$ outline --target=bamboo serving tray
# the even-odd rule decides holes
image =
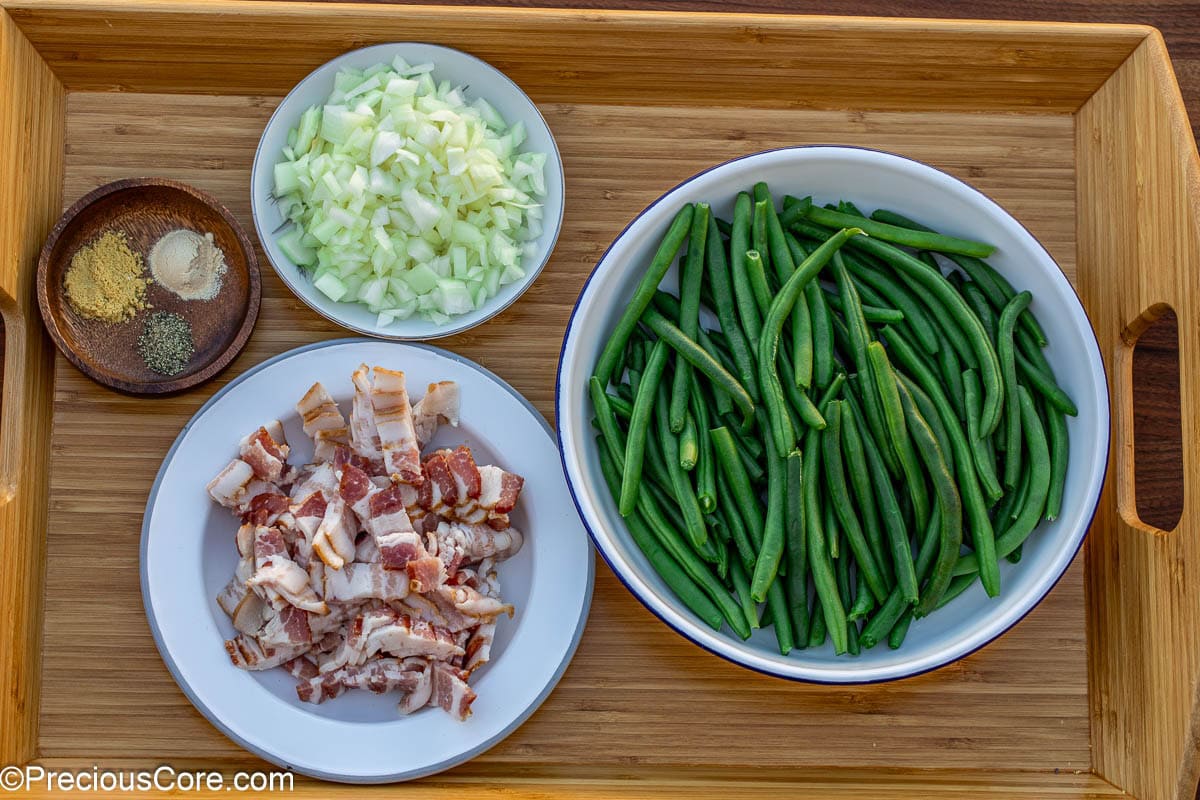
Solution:
[[[0,0],[0,303],[6,337],[0,444],[0,765],[35,761],[49,768],[268,768],[220,734],[194,710],[163,667],[144,617],[139,590],[138,547],[142,511],[159,462],[184,422],[218,387],[248,367],[291,347],[344,334],[294,298],[265,268],[261,314],[247,349],[217,381],[191,393],[153,401],[120,396],[87,380],[54,351],[38,320],[33,288],[35,259],[61,210],[97,185],[122,177],[156,174],[189,182],[215,195],[249,228],[249,170],[257,139],[278,99],[311,69],[347,49],[394,40],[429,41],[465,49],[504,70],[536,100],[561,145],[568,190],[563,236],[547,269],[519,303],[482,327],[440,343],[499,373],[553,420],[554,377],[561,338],[574,299],[606,246],[638,211],[676,182],[718,161],[775,146],[834,142],[887,149],[940,166],[990,194],[1033,231],[1073,280],[1096,328],[1112,384],[1113,450],[1106,489],[1084,553],[1043,603],[1009,634],[960,662],[920,677],[883,685],[840,687],[788,683],[740,669],[688,644],[657,621],[600,564],[590,622],[574,662],[545,705],[512,736],[471,763],[410,787],[427,796],[745,796],[766,791],[821,798],[1082,797],[1192,798],[1200,775],[1200,513],[1189,491],[1178,531],[1165,534],[1138,521],[1133,490],[1130,353],[1139,332],[1169,305],[1179,317],[1182,407],[1200,408],[1200,162],[1161,36],[1147,27],[732,15],[247,3],[222,0]],[[1194,414],[1183,414],[1184,475],[1200,477],[1200,435]],[[322,797],[388,792],[296,780],[300,795]]]

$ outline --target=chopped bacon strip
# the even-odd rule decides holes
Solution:
[[[380,439],[371,398],[372,388],[368,374],[368,367],[363,363],[352,375],[355,392],[351,407],[350,420],[351,445],[355,453],[364,458],[374,461],[382,458]]]
[[[349,432],[345,419],[330,395],[321,383],[317,381],[296,405],[296,410],[302,417],[304,433],[315,441],[314,461],[326,461],[330,456],[335,444],[349,444]]]
[[[433,674],[433,703],[439,706],[456,718],[462,721],[471,715],[471,705],[477,697],[466,681],[468,673],[443,662],[434,662],[432,666]]]
[[[348,509],[340,497],[334,497],[327,505],[324,517],[313,538],[312,549],[324,563],[336,570],[341,568],[354,557],[356,532]]]
[[[270,429],[266,426],[261,427],[241,440],[239,444],[240,459],[250,465],[256,478],[273,483],[284,477],[287,468],[286,459],[290,451],[283,434],[282,425],[277,420],[270,422]]]
[[[233,664],[238,667],[249,670],[257,671],[269,669],[279,666],[302,654],[305,646],[269,648],[260,646],[256,639],[244,634],[240,634],[225,643],[225,648]]]
[[[514,509],[523,486],[524,478],[494,466],[484,466],[479,469],[481,481],[481,490],[479,496],[479,505],[493,513],[506,514]]]
[[[374,382],[372,388],[371,401],[385,465],[393,480],[404,483],[419,484],[424,480],[421,468],[420,455],[404,372],[375,367],[373,371]]]
[[[245,523],[261,526],[267,526],[274,525],[279,519],[281,515],[289,511],[291,505],[288,496],[280,493],[270,492],[265,492],[255,496],[249,501],[246,511],[242,514],[242,518]]]
[[[269,618],[257,636],[260,645],[264,647],[290,647],[311,644],[312,635],[308,620],[309,614],[291,605],[284,605],[277,613]]]
[[[458,384],[452,380],[428,384],[425,396],[413,406],[414,429],[419,449],[424,450],[431,441],[439,426],[446,424],[457,427],[459,423],[460,395]]]
[[[318,672],[315,664],[306,657],[301,656],[284,663],[282,666],[291,676],[300,679],[308,679],[316,676]]]
[[[386,608],[368,612],[356,619],[347,642],[356,652],[356,663],[360,664],[372,656],[381,652],[400,657],[423,656],[441,660],[463,654],[465,650],[457,645],[451,633],[422,620]]]
[[[402,600],[409,595],[410,584],[408,576],[404,573],[385,569],[381,563],[349,563],[342,570],[326,570],[323,596],[327,602],[358,602],[373,599],[377,599],[390,602]]]
[[[411,591],[422,594],[428,593],[437,589],[445,582],[446,574],[444,564],[438,556],[428,556],[411,560],[405,565],[411,582]]]

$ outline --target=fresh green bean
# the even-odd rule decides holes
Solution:
[[[626,518],[633,512],[637,504],[640,483],[645,456],[646,441],[659,385],[666,363],[668,351],[665,341],[659,340],[655,345],[635,397],[633,415],[630,422],[625,454],[619,508],[621,515]],[[595,374],[597,378],[603,386],[606,379],[600,374]]]
[[[967,411],[967,424],[968,440],[976,470],[984,491],[987,495],[989,505],[996,503],[1004,494],[996,473],[995,457],[988,447],[990,440],[981,437],[979,421],[981,399],[978,375],[972,370],[967,370],[962,373]]]
[[[888,441],[884,411],[875,384],[875,379],[867,349],[872,338],[863,316],[856,288],[842,258],[834,258],[833,271],[844,306],[843,310],[849,339],[850,354],[864,388],[862,399],[869,431],[881,444]],[[903,469],[896,455],[886,444],[883,453],[885,463],[892,475],[898,476]]]
[[[990,338],[995,342],[997,333],[997,319],[994,311],[986,296],[975,281],[964,281],[959,289],[977,317],[978,316]]]
[[[883,324],[904,322],[904,313],[897,309],[861,304],[862,313],[866,322],[871,323]],[[844,313],[844,304],[840,295],[829,291],[823,290],[826,302],[833,308]]]
[[[892,630],[906,610],[912,607],[902,596],[898,588],[890,593],[875,613],[865,624],[859,638],[862,647],[869,649],[874,647]]]
[[[716,231],[715,224],[710,216],[710,224],[706,245],[706,268],[707,282],[712,288],[715,309],[725,340],[729,347],[739,380],[751,394],[752,398],[757,402],[757,380],[754,370],[754,352],[737,315],[737,308],[732,286],[729,268],[724,247]]]
[[[938,335],[940,344],[939,351],[935,355],[938,369],[942,376],[943,383],[946,387],[947,395],[960,419],[965,420],[966,412],[965,394],[963,389],[961,376],[963,367],[956,350],[950,345],[947,337],[939,331]]]
[[[748,624],[751,629],[757,629],[761,626],[757,608],[750,595],[749,581],[744,567],[738,558],[732,558],[730,565],[730,572],[735,591],[741,608]]]
[[[840,556],[840,540],[839,529],[833,502],[826,486],[826,491],[822,493],[822,503],[823,519],[822,523],[827,536],[830,557],[837,560]]]
[[[1023,353],[1017,352],[1015,356],[1015,362],[1018,370],[1031,387],[1046,398],[1056,409],[1069,416],[1077,416],[1078,410],[1071,398],[1058,386],[1053,376],[1034,365]]]
[[[887,429],[886,438],[880,441],[881,448],[891,447],[900,465],[905,478],[908,495],[912,502],[917,526],[923,528],[929,517],[929,499],[925,491],[925,480],[920,470],[908,429],[906,416],[903,410],[898,384],[886,351],[880,342],[872,342],[866,347],[874,385],[879,397]]]
[[[721,611],[697,585],[687,573],[661,545],[647,527],[638,512],[626,517],[626,526],[634,542],[647,558],[656,572],[679,599],[704,622],[715,630],[720,630],[724,618]],[[602,473],[615,500],[619,496],[621,483],[620,471],[609,448],[598,443]]]
[[[1017,545],[1017,547],[1004,558],[1010,563],[1015,564],[1020,563],[1023,553],[1023,543]]]
[[[858,507],[867,542],[876,563],[884,572],[884,580],[890,590],[886,567],[888,562],[886,557],[881,524],[872,486],[872,480],[867,465],[862,437],[850,411],[844,408],[841,414],[841,444],[843,463]]]
[[[882,603],[888,592],[887,583],[883,576],[881,565],[876,559],[865,537],[847,488],[842,453],[842,412],[844,401],[835,401],[829,404],[827,415],[827,427],[821,437],[822,455],[826,484],[831,493],[833,509],[860,570],[872,594]]]
[[[834,567],[840,598],[844,607],[850,608],[852,613],[853,599],[850,589],[850,558],[841,558],[836,561]],[[860,654],[861,648],[858,639],[858,629],[853,617],[848,615],[846,628],[847,640],[847,650],[849,655],[856,656]]]
[[[848,622],[854,622],[861,619],[865,619],[876,606],[874,598],[866,584],[860,571],[856,576],[857,580],[854,600],[848,613]]]
[[[785,398],[791,409],[799,419],[795,422],[802,422],[808,427],[824,428],[825,420],[809,397],[807,391],[799,388],[793,371],[792,360],[789,356],[787,342],[781,342],[778,364],[781,387]],[[793,429],[798,428],[794,421]],[[802,297],[798,302],[803,302]]]
[[[745,263],[745,253],[752,248],[751,233],[753,203],[748,193],[740,192],[736,199],[729,245],[732,285],[739,316],[750,347],[756,350],[761,328],[761,317]]]
[[[788,228],[803,216],[803,214],[812,204],[812,199],[810,195],[803,198],[796,198],[790,195],[785,195],[783,202],[784,211],[780,216],[780,221],[784,228]]]
[[[767,511],[764,527],[763,541],[756,560],[751,583],[751,596],[757,603],[766,600],[767,591],[775,581],[785,545],[786,457],[776,457],[769,453],[766,458],[768,479],[767,500]]]
[[[694,428],[698,446],[698,456],[695,473],[697,497],[702,510],[707,514],[712,513],[717,505],[716,472],[715,456],[708,432],[711,426],[708,406],[698,385],[690,398],[690,424]]]
[[[762,545],[764,520],[761,506],[757,496],[751,487],[750,480],[738,455],[738,450],[728,429],[722,426],[711,430],[710,435],[721,471],[724,475],[732,492],[732,501],[741,516],[756,552]]]
[[[754,186],[754,199],[760,203],[765,203],[763,210],[766,238],[771,262],[780,285],[784,285],[797,267],[783,229],[770,197],[766,183],[760,182]],[[800,300],[793,304],[791,311],[792,355],[796,385],[802,389],[811,386],[813,369],[813,333],[809,307],[806,301]]]
[[[807,534],[803,503],[803,456],[798,450],[788,454],[785,467],[786,481],[785,531],[786,535],[785,555],[788,568],[786,591],[789,611],[798,647],[804,647],[807,641],[806,634],[809,625],[807,599],[808,571]]]
[[[760,254],[764,267],[772,263],[775,255],[771,250],[767,227],[767,210],[773,210],[772,200],[757,196],[761,193],[757,189],[752,192],[753,210],[751,229],[751,247]],[[768,272],[764,271],[764,280]]]
[[[911,607],[903,613],[892,629],[888,637],[888,644],[889,648],[894,650],[899,648],[903,642],[913,619],[913,613]]]
[[[732,224],[728,220],[714,217],[714,225],[716,228],[719,235],[726,238],[730,236],[732,232]]]
[[[937,608],[943,608],[951,603],[949,602],[957,597],[968,589],[970,589],[972,584],[979,579],[979,575],[957,575],[950,581],[950,585],[946,587],[946,593],[942,595],[942,599],[938,601]]]
[[[742,562],[744,568],[748,570],[752,568],[757,555],[756,549],[750,539],[744,522],[737,508],[731,508],[729,502],[722,502],[717,505],[717,515],[730,533],[730,537]],[[724,475],[718,471],[717,484],[721,498],[732,498],[732,492]]]
[[[912,230],[891,225],[855,215],[832,211],[811,205],[804,214],[810,220],[826,227],[845,227],[858,224],[870,236],[877,239],[918,249],[958,254],[983,258],[991,254],[995,249],[992,245],[938,234]]]
[[[745,268],[748,276],[756,307],[760,317],[765,317],[770,305],[772,294],[770,287],[767,281],[766,266],[762,255],[760,251],[753,249],[746,252],[744,256]]]
[[[1021,454],[1022,435],[1019,404],[1014,400],[1017,383],[1015,357],[1014,330],[1017,317],[1029,304],[1032,297],[1029,292],[1023,291],[1015,296],[1004,308],[999,318],[997,333],[997,348],[1000,359],[1006,395],[1009,399],[1005,410],[1007,424],[1005,446],[1004,485],[1009,488],[1015,487],[1022,467]]]
[[[685,415],[685,423],[684,430],[678,435],[679,459],[679,464],[682,469],[688,472],[694,470],[699,459],[699,445],[696,425],[694,417],[688,411]]]
[[[1055,520],[1061,511],[1065,486],[1065,480],[1069,451],[1068,432],[1065,419],[1062,413],[1047,403],[1046,408],[1049,453],[1051,461],[1050,483],[1045,508],[1045,518],[1049,521]]]
[[[807,537],[809,567],[821,606],[821,616],[833,639],[835,653],[840,654],[846,652],[846,611],[841,602],[832,565],[831,566],[820,498],[821,449],[820,441],[824,434],[816,429],[809,429],[804,439],[802,479],[804,491],[804,508]],[[816,646],[810,634],[809,645]]]
[[[819,595],[814,594],[813,603],[809,618],[810,622],[808,631],[807,644],[810,649],[823,645],[827,637],[827,622],[821,604]]]
[[[846,393],[847,409],[852,413],[843,416],[843,425],[853,424],[859,433],[871,482],[875,492],[882,523],[887,532],[894,574],[902,595],[907,602],[914,603],[918,600],[918,583],[909,542],[909,537],[890,478],[883,463],[878,446],[866,430],[861,411],[852,393]]]
[[[896,370],[895,374],[898,380],[903,383],[912,395],[918,411],[930,427],[952,473],[955,472],[956,462],[954,455],[954,449],[950,441],[950,436],[944,424],[936,404],[932,400],[916,382],[902,372]]]
[[[928,424],[920,414],[908,388],[900,382],[899,391],[907,425],[932,481],[938,501],[941,540],[932,575],[925,591],[914,610],[915,616],[923,616],[934,610],[949,584],[962,542],[963,532],[963,519],[961,498],[940,447]]]
[[[805,285],[814,279],[827,262],[847,241],[861,233],[855,229],[845,229],[833,235],[793,270],[772,303],[764,321],[758,352],[758,371],[764,403],[767,407],[771,430],[778,456],[783,459],[796,445],[796,431],[785,408],[785,397],[777,369],[779,339],[785,319],[800,297]],[[803,418],[806,409],[798,409]]]
[[[630,301],[626,306],[615,328],[609,337],[598,360],[594,373],[605,387],[613,378],[615,368],[628,341],[644,311],[648,308],[653,296],[687,235],[694,211],[693,207],[689,204],[683,206],[676,215]]]
[[[596,376],[592,376],[589,380],[589,395],[596,415],[597,425],[601,433],[603,441],[618,465],[623,465],[624,451],[620,444],[622,436],[613,409],[613,401],[617,399],[607,394]]]
[[[745,389],[721,364],[665,317],[653,309],[647,309],[642,318],[651,329],[683,358],[689,362],[700,372],[704,373],[716,387],[728,393],[735,404],[742,413],[744,419],[753,418],[755,404]]]
[[[704,269],[705,249],[710,219],[710,209],[708,203],[696,203],[690,228],[688,248],[680,278],[680,310],[677,318],[680,330],[693,341],[699,337],[699,322],[700,292]],[[683,431],[691,381],[691,365],[680,359],[675,368],[670,396],[669,421],[671,433],[678,434]]]

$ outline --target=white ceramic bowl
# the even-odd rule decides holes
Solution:
[[[274,111],[260,139],[252,167],[251,206],[255,228],[263,248],[276,273],[303,302],[330,320],[362,334],[397,340],[423,340],[452,335],[481,324],[510,306],[537,278],[553,251],[562,223],[564,182],[561,158],[551,131],[532,100],[507,76],[480,59],[453,48],[423,43],[391,43],[371,46],[348,52],[324,64],[295,86]],[[307,108],[324,102],[333,90],[335,74],[345,67],[365,68],[381,62],[389,62],[399,54],[411,64],[433,63],[435,79],[464,87],[468,100],[483,96],[511,125],[520,119],[526,125],[527,137],[521,151],[546,153],[543,230],[532,254],[525,257],[522,265],[526,274],[522,279],[501,287],[482,307],[440,325],[416,316],[384,326],[377,325],[377,316],[360,303],[334,302],[314,287],[310,275],[287,258],[276,242],[285,222],[272,198],[274,183],[273,171],[289,135]]]
[[[985,195],[937,169],[893,154],[848,147],[802,147],[768,151],[722,164],[681,183],[645,210],[619,235],[590,276],[572,315],[562,349],[556,398],[560,448],[567,477],[583,520],[607,563],[640,601],[676,631],[707,650],[749,668],[785,678],[832,683],[874,682],[907,677],[942,666],[977,650],[1013,626],[1051,590],[1077,553],[1095,512],[1108,458],[1109,414],[1105,372],[1092,328],[1074,291],[1052,258],[1025,228]],[[1025,544],[1021,563],[1001,562],[1002,594],[990,601],[978,583],[943,609],[913,624],[901,649],[879,646],[856,657],[834,657],[831,645],[779,655],[773,630],[760,630],[743,643],[726,628],[716,633],[680,604],[631,539],[600,474],[586,384],[600,351],[674,215],[683,202],[709,201],[716,215],[729,218],[736,193],[766,179],[776,194],[812,195],[820,204],[847,198],[868,213],[879,207],[898,210],[945,233],[988,241],[999,248],[989,261],[1018,287],[1033,291],[1033,307],[1051,342],[1045,353],[1060,382],[1078,405],[1079,416],[1068,419],[1070,458],[1062,514],[1055,523],[1043,523]],[[673,269],[666,281],[677,283]]]

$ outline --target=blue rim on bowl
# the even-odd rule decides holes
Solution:
[[[560,152],[551,129],[532,99],[507,75],[476,56],[444,45],[414,42],[376,44],[350,51],[323,64],[294,86],[274,110],[257,144],[251,172],[251,208],[255,229],[267,259],[280,279],[300,300],[326,319],[350,330],[373,337],[401,341],[431,340],[457,334],[489,321],[515,303],[536,280],[551,257],[560,235],[564,212],[565,179]],[[349,66],[361,68],[392,59],[399,54],[413,63],[434,62],[436,78],[445,75],[453,82],[478,89],[480,81],[487,81],[497,90],[483,95],[511,124],[519,119],[525,123],[528,137],[525,149],[547,153],[545,172],[547,194],[543,201],[546,214],[535,255],[525,258],[526,274],[522,279],[503,287],[479,309],[454,317],[444,325],[413,317],[383,327],[372,321],[375,316],[359,303],[333,302],[316,290],[309,276],[282,253],[275,240],[285,222],[273,208],[273,166],[291,129],[305,108],[328,97],[336,71]]]
[[[815,145],[774,149],[736,158],[708,168],[673,187],[636,216],[607,249],[588,278],[570,315],[561,350],[556,387],[559,450],[572,498],[598,551],[617,577],[647,609],[683,637],[715,655],[758,672],[792,680],[838,684],[875,683],[920,675],[972,654],[1010,630],[1038,605],[1059,581],[1079,551],[1096,512],[1108,462],[1108,413],[1107,376],[1094,332],[1076,292],[1044,248],[1025,227],[979,190],[923,162],[868,148]],[[591,493],[597,484],[608,502],[603,482],[573,471],[589,455],[590,437],[576,436],[571,426],[587,414],[586,389],[564,384],[564,374],[584,382],[594,360],[578,356],[580,316],[589,314],[597,287],[620,279],[611,273],[620,268],[609,260],[627,237],[660,206],[657,235],[650,236],[654,244],[679,204],[699,199],[718,201],[723,196],[686,196],[698,183],[715,183],[714,172],[742,170],[737,189],[746,188],[759,179],[771,180],[776,191],[782,187],[777,174],[751,173],[764,160],[809,160],[856,155],[880,163],[904,164],[945,191],[947,186],[1008,227],[1041,262],[1044,275],[1058,296],[1053,299],[1066,305],[1076,326],[1077,342],[1087,363],[1087,386],[1069,387],[1090,393],[1080,409],[1088,424],[1078,420],[1072,448],[1086,436],[1094,439],[1095,458],[1087,465],[1077,452],[1072,460],[1076,479],[1086,469],[1086,491],[1070,499],[1075,507],[1064,511],[1053,534],[1041,530],[1034,535],[1061,538],[1059,549],[1041,560],[1050,562],[1031,588],[999,615],[994,608],[987,612],[996,618],[985,635],[961,636],[933,654],[908,664],[901,659],[881,668],[858,669],[863,661],[850,659],[814,658],[813,650],[795,650],[789,659],[765,652],[775,644],[773,640],[757,650],[723,631],[717,635],[682,608],[669,591],[648,585],[637,565],[625,557],[628,551],[641,558],[635,547],[622,547],[615,537],[628,536],[623,530],[616,534],[601,520]],[[1022,565],[1009,570],[1032,568],[1027,557]],[[968,236],[967,230],[948,232]]]

